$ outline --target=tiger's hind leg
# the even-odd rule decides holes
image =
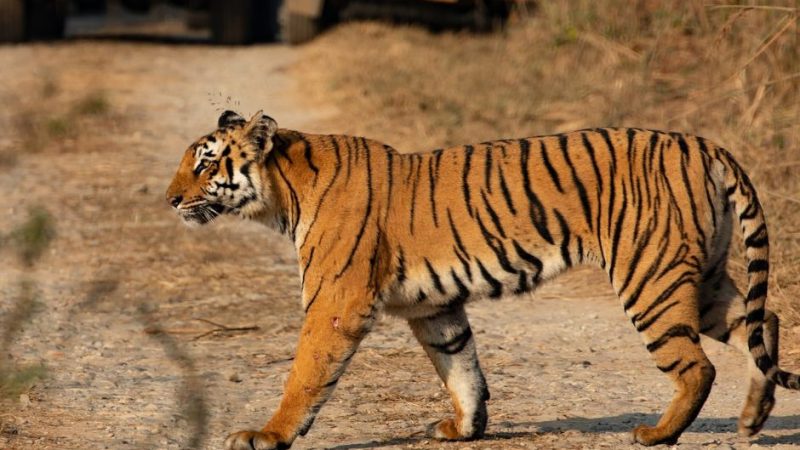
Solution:
[[[742,351],[747,357],[750,382],[749,391],[738,422],[738,433],[743,436],[751,436],[759,432],[775,404],[775,383],[767,379],[755,363],[749,351],[745,322],[746,313],[744,299],[726,272],[716,274],[703,284],[701,298],[703,302],[700,308],[702,333],[718,341],[732,345]],[[767,350],[774,361],[778,359],[778,317],[768,309],[765,313],[764,330],[764,339]]]
[[[637,330],[641,333],[658,368],[672,379],[676,390],[672,401],[655,426],[640,425],[633,430],[634,441],[646,445],[673,444],[696,417],[704,404],[713,384],[715,369],[704,353],[699,341],[699,314],[697,308],[697,289],[692,279],[686,273],[676,279],[653,282],[647,289],[653,296],[653,302],[646,303],[638,297],[628,297],[625,306]]]
[[[431,430],[432,437],[449,440],[462,440],[482,438],[487,422],[486,401],[490,398],[485,379],[480,368],[471,329],[463,307],[458,307],[427,318],[409,320],[409,324],[415,336],[422,345],[434,365],[437,372],[451,394],[456,416],[452,419],[446,419],[434,424]]]

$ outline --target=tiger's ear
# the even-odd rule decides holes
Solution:
[[[272,148],[273,144],[272,139],[278,129],[277,121],[259,111],[248,121],[243,130],[244,136],[257,148],[265,152],[269,152]]]
[[[218,128],[224,128],[232,125],[245,123],[246,119],[235,112],[230,110],[225,110],[221,115],[218,120]]]

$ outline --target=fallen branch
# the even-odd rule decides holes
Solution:
[[[215,328],[206,331],[190,328],[184,328],[164,329],[159,327],[149,326],[144,329],[145,333],[152,335],[165,334],[200,334],[192,338],[192,340],[197,340],[212,334],[221,334],[239,332],[255,331],[261,329],[257,325],[237,327],[231,327],[201,318],[195,318],[194,320],[200,321],[214,326]]]
[[[214,334],[222,334],[236,332],[241,332],[256,331],[260,329],[260,327],[256,325],[239,327],[231,327],[221,324],[202,318],[195,318],[195,320],[203,322],[211,325],[217,327],[213,329],[194,337],[193,340],[198,340],[206,336]]]

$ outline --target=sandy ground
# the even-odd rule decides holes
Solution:
[[[5,403],[0,411],[0,449],[182,449],[203,436],[202,448],[217,449],[228,432],[262,426],[279,401],[301,321],[296,260],[289,242],[262,227],[225,219],[203,229],[186,229],[161,198],[186,144],[213,127],[220,109],[228,105],[250,114],[262,108],[282,125],[314,132],[317,120],[336,111],[309,107],[303,100],[303,88],[287,77],[286,68],[298,58],[296,51],[280,46],[217,48],[204,46],[80,41],[57,44],[1,47],[0,144],[16,154],[15,166],[4,166],[0,186],[4,196],[0,234],[23,222],[28,206],[43,205],[56,218],[57,238],[33,272],[23,273],[10,251],[0,252],[0,314],[9,312],[22,276],[37,281],[43,306],[8,350],[16,363],[45,363],[49,373],[20,400]],[[654,423],[672,395],[671,382],[656,369],[601,273],[581,268],[527,298],[475,304],[469,308],[482,363],[492,394],[488,435],[483,441],[447,445],[424,438],[425,425],[450,414],[450,403],[433,369],[403,322],[386,317],[367,338],[336,391],[307,436],[296,441],[294,448],[373,449],[628,448],[630,431],[637,423]],[[800,394],[779,390],[778,404],[763,433],[750,441],[737,439],[735,422],[746,389],[744,357],[709,341],[706,346],[719,374],[714,389],[700,416],[681,440],[678,448],[800,448]],[[16,126],[19,110],[46,117],[90,92],[104,92],[110,109],[103,117],[79,121],[86,129],[32,148]],[[203,334],[214,327],[199,318],[234,327],[258,326],[256,331]],[[797,349],[783,348],[784,361],[797,360]],[[47,83],[57,86],[49,98],[39,93]]]

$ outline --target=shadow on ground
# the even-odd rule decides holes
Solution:
[[[486,434],[481,441],[500,441],[537,435],[545,433],[572,430],[588,433],[628,433],[638,424],[655,424],[660,416],[656,414],[633,413],[607,417],[589,418],[571,418],[551,421],[537,422],[525,422],[506,424],[506,428],[524,428],[531,431],[506,431]],[[687,431],[692,432],[715,433],[736,433],[737,418],[697,418]],[[392,446],[418,444],[431,438],[424,436],[406,437],[380,441],[346,444],[330,448],[329,450],[350,450],[379,448]],[[800,422],[800,414],[791,416],[771,417],[767,422],[763,430],[790,430],[797,429]],[[774,445],[800,444],[800,432],[791,435],[781,436],[759,436],[750,443],[769,446]]]

